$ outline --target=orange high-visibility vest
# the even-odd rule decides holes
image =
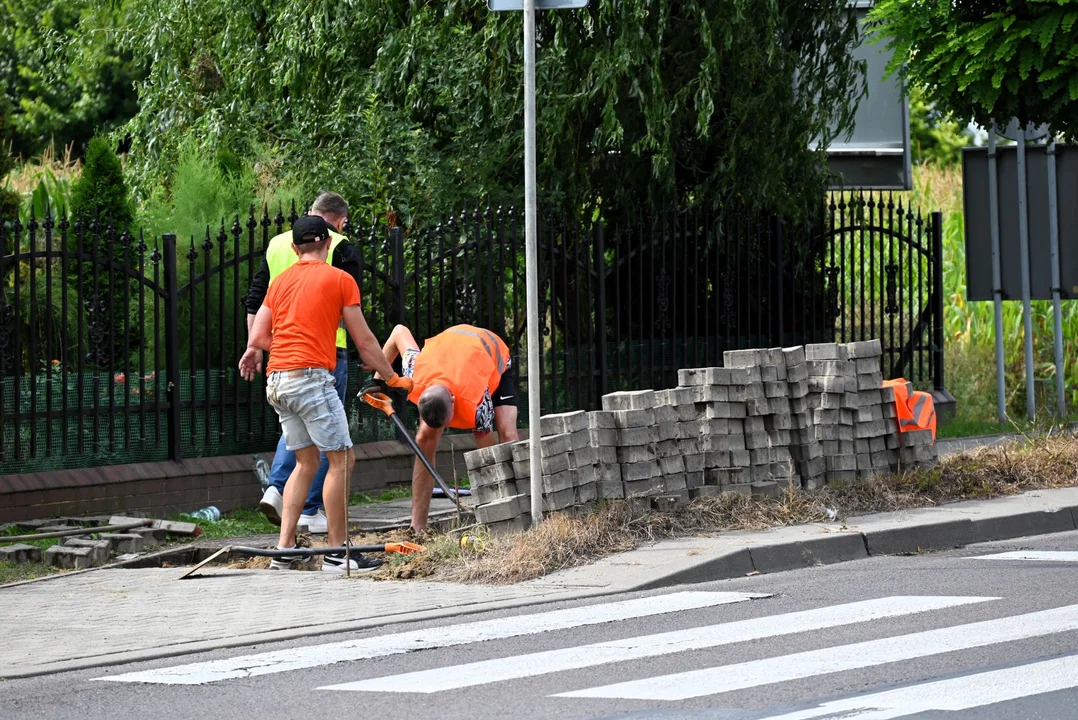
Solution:
[[[454,395],[454,413],[448,426],[459,429],[474,429],[476,411],[486,392],[493,393],[499,384],[509,358],[509,348],[494,332],[468,325],[456,325],[427,340],[420,354],[416,357],[413,374],[414,388],[408,399],[417,405],[420,396],[430,385],[439,384],[444,386]]]
[[[894,388],[896,406],[898,417],[898,429],[900,433],[912,430],[918,430],[931,429],[934,442],[936,435],[936,417],[934,409],[934,401],[930,393],[922,391],[912,391],[912,384],[900,378],[893,380],[885,380],[882,387],[890,387]]]

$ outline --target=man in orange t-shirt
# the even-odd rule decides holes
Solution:
[[[323,490],[328,526],[327,541],[330,546],[344,546],[347,534],[347,501],[345,497],[351,442],[344,406],[334,388],[333,368],[336,364],[336,332],[342,318],[364,361],[384,376],[390,386],[412,390],[412,381],[396,376],[362,315],[358,286],[352,277],[327,263],[330,237],[328,224],[319,216],[304,216],[293,225],[293,248],[300,259],[272,283],[252,326],[247,349],[239,365],[242,377],[250,382],[261,368],[262,350],[269,350],[267,399],[278,412],[287,449],[296,454],[296,466],[286,483],[278,549],[295,548],[297,522],[322,452],[330,463]],[[344,558],[325,556],[321,570],[337,574],[345,571]],[[381,562],[353,554],[351,570],[374,570]],[[296,558],[282,557],[270,563],[274,569],[288,569]]]

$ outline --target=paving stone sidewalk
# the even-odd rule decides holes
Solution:
[[[108,569],[0,589],[0,603],[4,642],[0,644],[0,678],[40,674],[275,640],[381,625],[403,619],[415,620],[580,596],[580,592],[556,584],[504,586],[464,585],[423,582],[390,582],[356,578],[348,579],[311,572],[238,571],[208,567],[204,576],[177,581],[184,568]]]

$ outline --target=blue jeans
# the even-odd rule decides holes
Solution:
[[[286,482],[296,464],[295,454],[287,449],[283,434],[279,441],[273,460],[269,477],[270,484],[283,494]],[[302,512],[306,515],[313,515],[323,506],[322,491],[329,465],[326,456],[321,453],[321,462],[312,481],[305,506]],[[337,393],[344,405],[348,384],[348,368],[347,351],[337,348],[337,363],[333,373]]]

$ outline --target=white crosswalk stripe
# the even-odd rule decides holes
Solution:
[[[609,698],[648,700],[682,700],[832,673],[874,666],[967,649],[1078,630],[1078,604],[1055,609],[885,638],[836,647],[832,647],[731,665],[713,667],[562,693],[556,697]]]
[[[966,676],[930,682],[826,703],[815,708],[773,716],[765,720],[811,720],[827,718],[840,718],[844,720],[888,720],[931,711],[960,711],[1057,691],[1078,688],[1078,657],[1070,656]]]
[[[440,668],[328,686],[320,689],[358,691],[430,693],[600,665],[701,649],[924,612],[996,599],[977,597],[888,597],[816,609],[642,636],[619,640],[454,666],[448,669]]]
[[[446,626],[340,642],[254,654],[218,660],[96,678],[103,681],[187,685],[195,685],[322,666],[342,662],[382,657],[426,649],[464,645],[491,640],[503,639],[742,602],[771,596],[758,593],[686,591],[664,595]]]
[[[1078,551],[1011,551],[1000,553],[987,555],[975,556],[975,559],[984,560],[1025,560],[1051,562],[1078,562]]]

